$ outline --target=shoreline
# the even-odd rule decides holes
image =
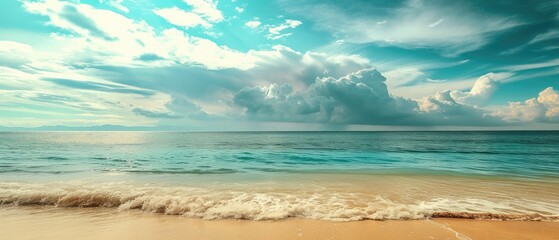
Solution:
[[[338,184],[337,178],[331,178],[332,184],[319,179],[295,179],[288,182],[276,183],[191,186],[147,184],[119,182],[96,183],[84,182],[21,183],[15,182],[0,183],[0,206],[51,207],[61,209],[79,209],[106,208],[116,212],[129,211],[183,216],[198,219],[236,219],[257,220],[308,219],[336,221],[384,220],[446,218],[515,220],[558,221],[556,194],[543,194],[556,192],[556,187],[540,184],[536,192],[530,192],[534,185],[486,183],[486,187],[475,192],[470,189],[478,182],[465,183],[461,181],[426,180],[401,178],[381,179],[354,177]],[[513,194],[515,199],[505,198]]]
[[[268,239],[274,240],[293,239],[369,239],[373,238],[384,239],[499,239],[555,239],[559,234],[559,222],[529,221],[508,221],[441,218],[422,220],[389,220],[381,221],[369,220],[349,222],[337,222],[301,219],[289,219],[270,221],[232,220],[209,220],[127,211],[113,211],[101,208],[58,208],[1,206],[0,213],[0,239],[24,240],[40,238],[44,240],[57,239],[170,239],[241,239],[245,240]]]

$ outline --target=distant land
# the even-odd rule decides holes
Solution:
[[[522,126],[483,127],[444,126],[428,127],[405,127],[383,126],[360,126],[356,125],[348,126],[340,126],[322,129],[318,128],[291,128],[281,129],[273,128],[251,129],[237,128],[215,129],[205,129],[189,128],[185,126],[124,126],[120,125],[104,124],[105,125],[87,126],[69,126],[57,125],[33,127],[14,127],[0,126],[0,132],[21,132],[76,131],[163,131],[194,132],[252,132],[265,131],[263,132],[302,131],[312,132],[319,131],[364,131],[559,131],[559,129],[548,128],[544,125]]]
[[[127,126],[115,125],[105,124],[107,125],[89,126],[69,126],[55,125],[51,126],[29,127],[31,128],[23,127],[10,127],[0,126],[0,131],[6,132],[27,131],[147,131],[164,130],[160,127],[157,128],[148,126]]]

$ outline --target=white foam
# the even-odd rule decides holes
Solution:
[[[345,192],[329,192],[322,190],[315,192],[281,192],[250,190],[230,190],[214,188],[177,187],[150,185],[133,185],[125,183],[113,183],[91,184],[73,182],[69,183],[36,184],[22,183],[0,183],[0,204],[29,205],[52,205],[60,207],[108,207],[120,210],[137,210],[172,215],[181,215],[195,218],[212,219],[230,219],[275,220],[289,218],[299,218],[338,221],[353,221],[369,219],[379,220],[392,219],[420,219],[429,218],[434,212],[459,212],[505,214],[525,214],[558,215],[559,209],[558,204],[524,200],[514,200],[496,202],[485,199],[450,199],[446,198],[418,199],[410,203],[404,203],[369,194]]]

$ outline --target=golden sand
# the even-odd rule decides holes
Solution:
[[[219,220],[215,221],[192,219],[176,216],[169,216],[136,212],[118,212],[111,209],[94,208],[90,209],[64,209],[49,207],[5,207],[0,207],[0,239],[12,240],[35,239],[47,240],[54,239],[93,239],[97,240],[112,239],[135,239],[139,240],[166,239],[170,240],[179,239],[234,239],[253,240],[268,239],[272,240],[289,239],[441,239],[511,239],[546,239],[555,240],[559,239],[559,222],[509,221],[451,219],[442,218],[431,220],[397,221],[380,221],[336,222],[295,219],[274,221]]]

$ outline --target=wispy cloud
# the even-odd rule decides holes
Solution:
[[[108,5],[113,7],[123,12],[128,13],[129,13],[129,9],[123,5],[123,1],[125,0],[100,0],[101,3],[109,4]]]
[[[257,20],[252,20],[247,22],[246,21],[245,26],[246,26],[250,28],[255,28],[261,25],[261,22]]]
[[[443,18],[439,19],[439,20],[428,25],[429,28],[432,28],[437,26],[443,22],[444,20],[444,18]]]
[[[56,79],[48,78],[43,80],[45,80],[59,85],[68,87],[70,88],[87,90],[107,92],[112,92],[125,93],[136,94],[146,96],[150,96],[156,94],[152,91],[144,90],[131,88],[126,86],[106,83],[93,82],[89,81],[81,81],[66,79]]]
[[[442,4],[438,1],[408,0],[401,4],[390,4],[390,8],[380,4],[357,2],[351,7],[333,3],[314,3],[304,2],[295,6],[285,3],[285,8],[291,12],[312,19],[312,23],[318,28],[331,32],[340,39],[354,43],[367,43],[371,42],[389,44],[409,48],[430,48],[439,49],[448,54],[455,54],[478,49],[487,43],[491,34],[524,24],[521,19],[496,13],[489,15],[477,12],[469,5],[458,2]],[[353,11],[356,6],[363,6],[362,11]]]
[[[143,109],[137,108],[135,108],[131,111],[134,112],[136,114],[150,118],[159,118],[174,119],[183,118],[180,116],[172,113],[166,112],[155,112]]]
[[[199,14],[209,21],[212,22],[219,22],[223,20],[224,18],[221,11],[219,10],[217,6],[218,2],[217,1],[209,0],[184,0],[184,2],[192,7],[192,12],[198,14]]]
[[[278,25],[272,26],[268,28],[269,33],[267,36],[267,38],[274,40],[291,35],[293,33],[283,33],[281,32],[287,29],[293,29],[303,24],[301,21],[289,19],[286,19],[284,23]]]
[[[154,13],[163,18],[173,25],[179,26],[187,28],[193,27],[200,26],[207,28],[213,26],[205,20],[199,15],[191,12],[187,12],[176,7],[172,8],[158,9],[153,10]]]
[[[538,69],[553,67],[559,66],[559,59],[554,59],[547,61],[538,63],[524,64],[515,65],[509,66],[502,68],[503,70],[514,71],[520,71]]]

